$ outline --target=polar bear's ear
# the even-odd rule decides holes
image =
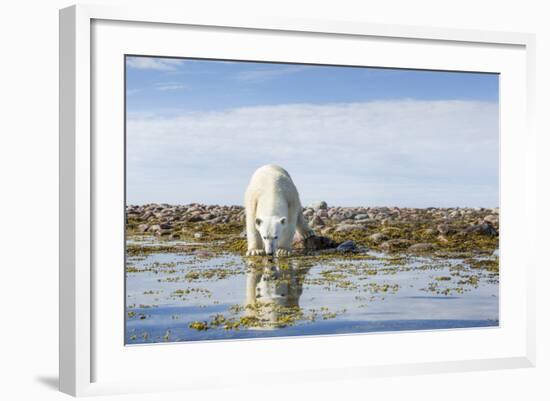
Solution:
[[[263,221],[259,218],[255,218],[257,219],[255,221],[256,225],[260,226],[262,222]]]
[[[280,219],[280,222],[283,226],[286,222],[286,218],[284,217]]]

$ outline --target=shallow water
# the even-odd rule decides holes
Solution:
[[[126,344],[287,336],[432,329],[498,326],[498,274],[473,268],[463,260],[432,257],[404,257],[373,253],[353,257],[329,258],[300,256],[280,259],[246,258],[233,254],[214,255],[206,251],[188,252],[183,251],[178,253],[156,253],[128,257],[126,283],[127,299]]]

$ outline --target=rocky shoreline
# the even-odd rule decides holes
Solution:
[[[321,200],[303,208],[303,213],[316,235],[306,240],[297,239],[294,244],[295,250],[337,250],[341,252],[354,252],[361,249],[372,249],[384,252],[428,253],[437,252],[447,254],[463,253],[478,254],[491,254],[498,249],[499,221],[499,208],[409,208],[387,207],[331,207]],[[157,204],[129,205],[126,209],[126,231],[128,237],[139,235],[152,235],[168,241],[173,240],[191,239],[199,242],[216,241],[224,251],[244,252],[246,248],[244,228],[245,212],[243,206],[229,206],[194,204],[182,205]]]

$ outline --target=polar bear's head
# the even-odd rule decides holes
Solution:
[[[269,217],[256,218],[255,222],[256,228],[262,239],[264,246],[265,253],[268,255],[272,255],[276,253],[278,247],[280,235],[286,223],[286,217],[269,216]]]

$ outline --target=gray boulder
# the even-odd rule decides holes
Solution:
[[[433,244],[429,243],[418,243],[410,246],[408,249],[409,252],[427,252],[432,251],[436,248]]]
[[[493,225],[493,226],[498,224],[499,222],[499,216],[494,214],[490,215],[488,215],[484,217],[484,221]]]
[[[335,230],[335,232],[342,232],[358,230],[365,230],[365,227],[357,224],[340,224]]]
[[[324,201],[314,201],[309,207],[316,211],[319,210],[326,210],[328,207],[327,203]]]
[[[371,235],[370,234],[369,239],[372,241],[376,243],[380,243],[389,239],[390,238],[386,235],[382,233],[375,233]]]
[[[325,224],[321,217],[317,216],[314,216],[310,223],[312,227],[320,227],[325,226]]]
[[[350,240],[348,240],[344,242],[337,246],[336,250],[340,252],[352,252],[357,250],[357,247],[354,241]]]
[[[382,243],[379,248],[386,252],[390,252],[404,249],[410,246],[411,245],[411,241],[410,240],[400,239],[393,239]]]
[[[493,225],[487,222],[469,227],[462,231],[466,234],[478,234],[490,236],[497,236],[498,234],[497,230],[495,229]]]
[[[333,240],[327,237],[323,236],[318,236],[314,235],[302,241],[302,247],[308,250],[319,250],[335,248],[337,245]]]
[[[360,214],[358,214],[354,216],[354,219],[357,220],[363,220],[370,219],[370,216],[368,214],[362,213]]]

